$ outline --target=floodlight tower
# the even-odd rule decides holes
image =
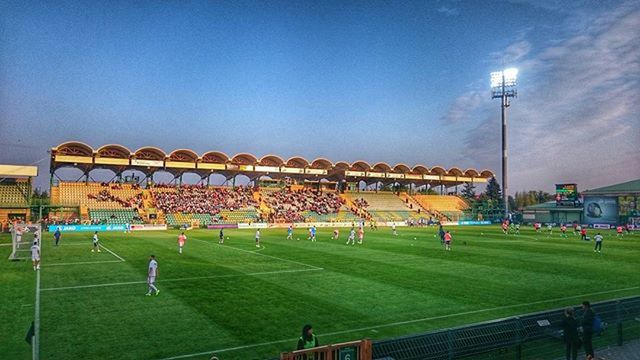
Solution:
[[[504,205],[504,213],[505,219],[508,218],[509,211],[508,196],[507,173],[507,125],[506,110],[510,105],[509,98],[517,96],[516,82],[518,71],[516,68],[510,68],[500,71],[491,73],[491,85],[492,99],[501,98],[502,141],[502,193]]]

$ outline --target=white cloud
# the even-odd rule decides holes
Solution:
[[[443,5],[437,9],[438,12],[444,14],[448,16],[455,16],[459,15],[459,9],[448,6]]]
[[[491,58],[493,59],[493,63],[499,63],[508,65],[516,62],[522,59],[531,52],[532,46],[529,42],[525,40],[521,40],[514,43],[508,46],[504,51],[496,52],[491,54]]]
[[[640,3],[628,2],[603,14],[595,15],[586,27],[577,33],[570,24],[561,30],[569,32],[532,56],[530,44],[525,40],[518,41],[505,50],[522,71],[518,97],[509,110],[509,155],[510,191],[537,188],[549,189],[555,182],[575,181],[583,188],[604,185],[640,177],[640,56],[640,37],[636,36],[640,25]],[[472,90],[460,96],[451,106],[445,118],[451,123],[480,116],[481,121],[470,124],[471,128],[466,135],[463,159],[479,167],[489,167],[499,172],[500,160],[500,130],[499,103],[482,102],[476,106]],[[481,95],[487,97],[487,90],[479,89]]]

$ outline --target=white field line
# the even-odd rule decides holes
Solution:
[[[453,317],[462,316],[507,309],[530,306],[567,300],[584,298],[592,296],[640,289],[640,286],[632,287],[605,291],[559,298],[543,300],[539,301],[509,305],[495,307],[450,314],[436,316],[384,324],[326,333],[322,333],[323,336],[331,336],[363,331],[372,330],[416,323],[428,321],[444,319]],[[287,339],[233,347],[202,352],[175,356],[162,359],[163,360],[172,360],[189,358],[199,356],[215,354],[232,351],[290,342],[296,341],[297,338]]]
[[[157,283],[187,281],[222,278],[229,278],[247,276],[256,276],[278,274],[294,273],[315,271],[319,271],[324,269],[294,269],[292,270],[283,270],[249,273],[235,274],[219,275],[203,276],[180,278],[158,280]],[[147,284],[147,281],[132,281],[130,282],[106,283],[99,284],[83,285],[52,288],[44,288],[40,291],[55,291],[77,289],[121,286],[139,284]]]
[[[121,261],[123,262],[127,261],[126,260],[111,250],[106,247],[102,245],[100,245],[100,247],[106,250]]]
[[[5,246],[11,246],[14,244],[10,243],[3,243],[5,244],[0,244],[0,247]]]
[[[118,259],[118,260],[91,261],[77,262],[58,263],[46,264],[40,266],[65,266],[80,265],[95,264],[112,263],[116,263],[125,262],[125,259],[120,256],[111,250],[107,248],[102,245],[99,246],[104,249]],[[87,245],[85,244],[65,244],[68,245]]]
[[[39,360],[39,341],[40,319],[40,290],[41,292],[40,283],[40,270],[38,270],[36,276],[36,291],[35,295],[34,326],[34,334],[32,346],[32,352],[33,360]]]
[[[275,256],[258,253],[263,247],[261,244],[261,249],[252,251],[246,250],[223,244],[216,244],[206,241],[198,239],[192,239],[192,240],[222,247],[253,254],[270,258],[275,259],[281,261],[288,262],[304,266],[310,268],[318,270],[324,270],[323,268],[308,264],[292,260],[276,257]]]
[[[92,264],[113,263],[120,263],[123,261],[119,260],[106,260],[104,261],[97,261],[77,262],[62,263],[44,264],[40,265],[43,266],[47,266],[45,267],[54,266],[64,266],[81,265]]]
[[[310,268],[318,270],[324,270],[323,268],[308,264],[292,260],[277,257],[270,255],[263,254],[256,251],[251,251],[238,248],[222,244],[218,244],[218,246],[233,249],[235,250],[253,254],[270,258],[286,262],[288,262],[304,266]]]

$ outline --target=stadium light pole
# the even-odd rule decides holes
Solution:
[[[508,218],[509,210],[508,197],[507,162],[508,158],[507,151],[507,125],[506,110],[510,105],[509,98],[517,96],[516,82],[518,71],[516,68],[509,68],[501,71],[491,73],[491,85],[492,99],[501,98],[501,104],[502,136],[502,185],[504,209],[504,215],[505,219]]]

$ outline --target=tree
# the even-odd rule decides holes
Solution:
[[[467,183],[466,182],[462,191],[462,197],[466,199],[472,200],[476,198],[475,186],[472,182],[468,182]]]
[[[485,193],[488,199],[499,201],[502,199],[502,195],[500,186],[494,176],[488,181]]]

